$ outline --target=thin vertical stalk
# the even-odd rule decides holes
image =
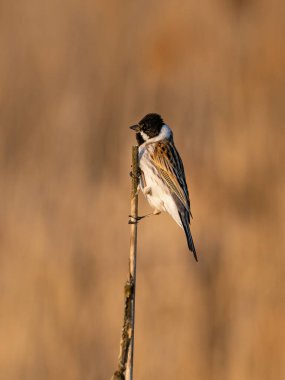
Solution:
[[[137,245],[137,223],[136,223],[138,215],[138,169],[138,147],[133,145],[132,150],[132,180],[131,203],[131,214],[133,218],[134,216],[133,222],[135,223],[131,224],[130,247],[129,274],[129,280],[132,285],[133,289],[131,300],[131,308],[130,312],[131,324],[131,340],[129,348],[127,366],[126,376],[126,380],[133,380],[133,367],[134,345],[134,339],[135,317],[135,302],[136,280],[136,267]]]
[[[137,228],[138,206],[138,195],[137,193],[139,177],[138,154],[138,146],[132,146],[132,172],[131,179],[132,177],[131,200],[131,219],[129,223],[131,227],[130,236],[130,245],[129,268],[128,279],[125,285],[124,304],[124,318],[120,344],[120,351],[118,361],[118,369],[113,375],[112,380],[133,380],[133,368],[134,346],[135,311],[136,272],[137,240]]]

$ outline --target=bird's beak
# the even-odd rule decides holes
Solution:
[[[137,124],[135,125],[130,126],[130,129],[135,130],[133,131],[139,132],[140,130],[140,125]]]

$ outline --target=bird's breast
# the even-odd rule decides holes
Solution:
[[[158,170],[151,159],[152,149],[141,149],[139,161],[140,167],[143,173],[140,183],[141,189],[148,188],[149,190],[147,194],[145,194],[148,201],[152,207],[156,209],[161,211],[165,211],[165,203],[170,195],[170,191],[164,182],[162,181],[161,176]]]

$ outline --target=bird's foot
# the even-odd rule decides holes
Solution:
[[[137,169],[137,171],[135,175],[132,171],[130,172],[129,173],[130,177],[132,178],[136,177],[135,178],[139,179],[141,177],[142,173],[141,169],[140,168],[139,166]]]
[[[149,217],[154,215],[158,215],[162,212],[158,210],[154,210],[153,212],[142,216],[135,216],[137,217],[130,215],[128,216],[131,218],[128,223],[129,224],[136,224],[141,220],[147,217]]]
[[[135,216],[129,215],[130,219],[131,218],[128,222],[128,224],[136,224],[141,220],[147,216],[149,215],[141,216]]]

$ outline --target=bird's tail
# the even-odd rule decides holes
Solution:
[[[193,253],[195,259],[198,263],[198,260],[195,248],[193,239],[191,233],[189,224],[187,219],[183,213],[179,213],[182,224],[187,240],[189,250]]]

